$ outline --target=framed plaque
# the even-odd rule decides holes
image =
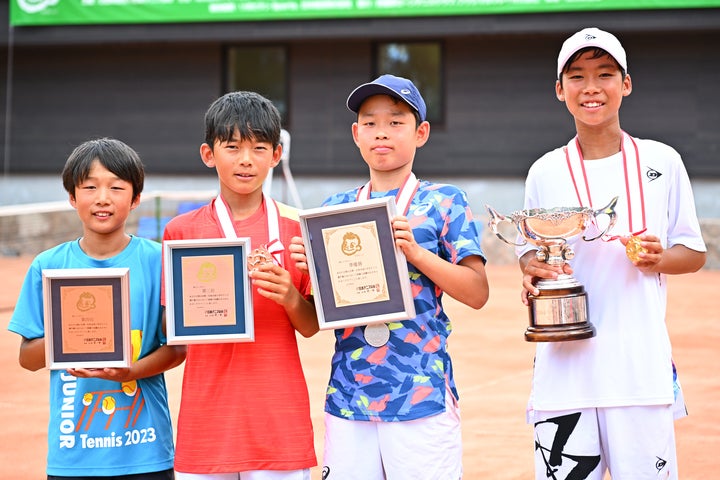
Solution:
[[[45,343],[46,369],[125,367],[130,367],[131,360],[129,282],[129,268],[89,268],[85,269],[46,269],[42,271],[43,296],[45,321]]]
[[[169,345],[208,343],[254,342],[254,322],[251,287],[248,272],[247,257],[251,250],[249,237],[232,239],[214,239],[168,240],[163,243],[167,341]]]
[[[396,210],[395,200],[392,196],[364,201],[299,211],[299,217],[313,288],[313,292],[320,329],[332,329],[383,323],[414,318],[415,312],[405,256],[395,245],[391,222]]]

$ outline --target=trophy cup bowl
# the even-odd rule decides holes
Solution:
[[[574,257],[574,251],[567,243],[569,239],[581,234],[589,223],[601,215],[607,215],[610,221],[600,234],[592,238],[582,237],[583,241],[592,241],[601,237],[613,227],[616,221],[615,206],[619,197],[615,197],[608,205],[598,210],[582,207],[559,207],[548,209],[532,209],[514,212],[508,216],[502,215],[486,204],[490,216],[489,226],[495,235],[506,243],[515,246],[523,246],[529,243],[537,247],[536,258],[550,265],[560,265]],[[529,294],[529,326],[524,334],[527,342],[550,342],[586,339],[595,336],[595,328],[588,320],[588,307],[587,295],[583,286],[572,275],[560,274],[557,279],[540,279],[534,284],[540,292],[536,295]],[[498,231],[498,225],[503,222],[513,223],[525,243],[516,243],[508,240]]]

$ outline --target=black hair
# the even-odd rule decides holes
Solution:
[[[584,54],[588,52],[592,52],[591,59],[595,59],[607,56],[611,58],[617,66],[621,73],[622,78],[626,77],[626,72],[624,69],[610,53],[603,49],[598,47],[591,47],[593,46],[583,48],[574,53],[567,61],[563,67],[559,79],[562,85],[562,74],[567,72],[570,66]]]
[[[270,100],[257,93],[248,91],[234,91],[226,94],[214,101],[208,109],[205,115],[205,143],[213,149],[215,141],[228,142],[238,130],[241,140],[252,140],[271,143],[274,150],[280,143],[281,119],[280,113]]]
[[[64,188],[70,195],[75,196],[75,188],[87,179],[93,163],[96,161],[119,178],[132,184],[134,201],[143,190],[144,182],[144,167],[140,158],[136,151],[120,140],[105,137],[84,142],[75,148],[68,158],[62,172],[62,179]]]

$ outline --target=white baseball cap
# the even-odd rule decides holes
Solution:
[[[617,38],[612,34],[593,27],[578,31],[566,40],[563,44],[558,57],[557,68],[558,79],[560,78],[565,65],[572,56],[581,49],[588,47],[596,47],[604,50],[614,58],[627,74],[627,65],[626,52]]]

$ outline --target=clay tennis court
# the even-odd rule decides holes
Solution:
[[[530,382],[533,345],[525,342],[522,336],[527,324],[527,312],[518,299],[519,271],[515,266],[488,265],[491,290],[490,301],[481,311],[474,311],[447,299],[446,306],[454,323],[454,332],[450,339],[450,347],[454,359],[463,419],[465,479],[526,480],[533,478],[532,455],[532,430],[523,420]],[[668,322],[674,346],[674,359],[678,367],[690,415],[676,424],[681,480],[706,480],[720,477],[720,462],[717,455],[720,450],[720,321],[719,297],[720,270],[704,270],[695,274],[671,277]],[[21,369],[17,363],[19,337],[5,330],[31,257],[0,257],[0,360],[5,376],[0,394],[0,479],[20,480],[45,478],[46,437],[48,376],[46,371],[30,372]],[[322,404],[332,346],[332,334],[324,330],[311,339],[300,339],[300,346],[311,399],[317,451],[321,457],[323,439]],[[182,367],[167,373],[171,406],[175,417],[179,402]],[[320,480],[320,468],[313,468],[313,480]]]

